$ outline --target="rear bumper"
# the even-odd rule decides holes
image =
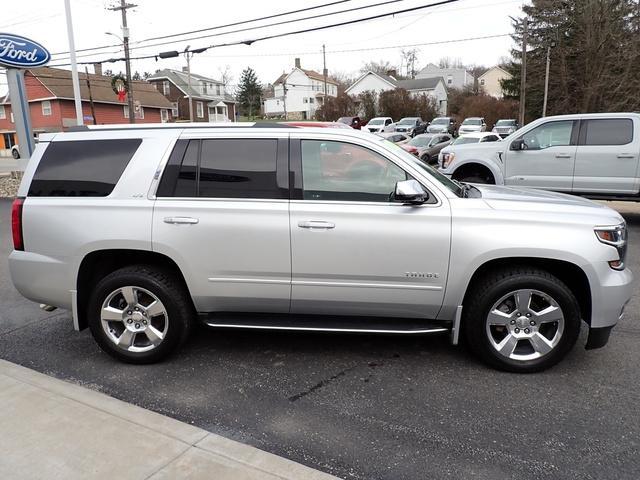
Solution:
[[[13,251],[8,258],[10,276],[14,286],[24,297],[35,302],[68,309],[71,309],[71,294],[68,279],[68,264],[66,260],[49,257],[31,252]]]

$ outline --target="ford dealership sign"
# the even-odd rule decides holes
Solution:
[[[29,68],[42,66],[48,63],[50,59],[50,54],[43,46],[36,42],[20,36],[4,33],[0,33],[0,65],[16,68]]]

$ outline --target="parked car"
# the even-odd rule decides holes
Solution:
[[[419,117],[405,117],[396,123],[395,132],[406,133],[412,137],[419,134],[426,132],[427,124]]]
[[[356,116],[354,117],[340,117],[337,121],[337,122],[345,124],[349,126],[354,129],[360,130],[362,127],[362,122],[360,118],[361,117]]]
[[[497,134],[492,132],[479,132],[475,133],[472,133],[459,136],[450,144],[453,145],[459,145],[468,144],[489,142],[500,141],[501,137]]]
[[[418,157],[426,163],[436,165],[438,158],[438,152],[451,143],[452,137],[448,134],[427,134],[429,133],[415,136],[410,141],[400,146],[408,152]]]
[[[367,130],[372,133],[384,132],[386,127],[388,127],[394,123],[391,117],[375,117],[370,120],[365,126],[365,130]]]
[[[548,117],[541,118],[520,129],[499,142],[449,146],[442,154],[440,165],[444,174],[460,181],[475,182],[531,187],[576,194],[599,199],[640,200],[640,113],[608,113],[604,114],[582,114]]]
[[[76,330],[88,327],[99,346],[112,357],[131,363],[150,363],[164,359],[182,344],[197,321],[216,329],[243,328],[410,334],[448,333],[455,345],[462,337],[478,357],[494,367],[517,372],[540,371],[558,362],[571,350],[579,336],[582,319],[589,325],[588,349],[603,346],[631,296],[633,275],[626,267],[626,225],[614,210],[581,198],[540,191],[455,183],[398,147],[377,136],[344,129],[292,127],[262,124],[207,128],[201,124],[150,124],[93,126],[71,132],[42,135],[29,164],[12,207],[13,250],[9,258],[10,277],[20,293],[48,309],[67,308]],[[609,127],[598,124],[596,139]]]
[[[408,142],[413,137],[411,137],[405,133],[391,132],[384,132],[380,133],[375,134],[385,139],[393,143],[400,145]]]
[[[436,117],[429,123],[427,129],[427,133],[447,133],[451,135],[451,136],[455,136],[456,132],[456,120],[452,117]]]
[[[518,121],[514,119],[501,119],[497,121],[492,130],[492,132],[497,133],[503,138],[515,132],[519,127]]]
[[[458,135],[461,135],[471,133],[482,132],[486,131],[487,126],[485,121],[483,117],[469,117],[464,120],[460,126],[458,130]]]
[[[350,126],[344,123],[336,122],[312,121],[284,121],[286,122],[279,122],[290,126],[305,127],[328,128],[333,128],[352,129]]]

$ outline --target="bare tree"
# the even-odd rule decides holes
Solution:
[[[417,72],[416,69],[416,63],[418,54],[418,50],[415,48],[406,50],[402,48],[401,52],[404,65],[405,65],[406,77],[411,78],[415,78]]]

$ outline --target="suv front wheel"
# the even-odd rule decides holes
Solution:
[[[95,340],[104,351],[116,359],[129,363],[144,364],[156,362],[165,358],[180,346],[188,336],[193,318],[193,310],[184,287],[176,281],[171,273],[145,265],[138,265],[120,269],[108,275],[97,284],[90,299],[88,320],[90,329]]]
[[[491,366],[507,371],[524,373],[541,371],[558,363],[573,347],[579,335],[581,318],[579,305],[571,290],[558,278],[543,270],[523,267],[515,267],[491,273],[478,282],[471,292],[463,309],[463,330],[467,344],[478,357]]]

